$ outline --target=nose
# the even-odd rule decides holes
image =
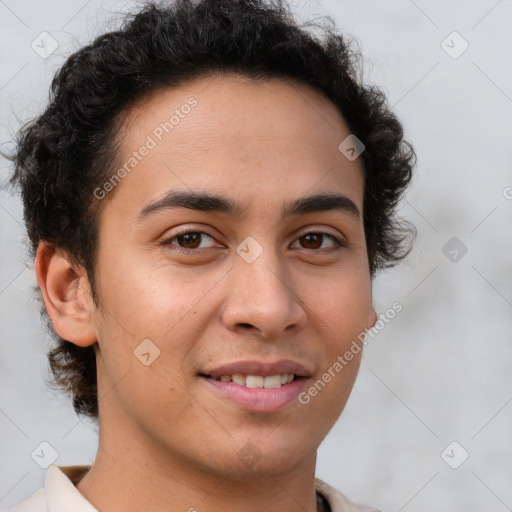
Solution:
[[[297,332],[306,324],[307,317],[299,291],[284,263],[279,261],[278,257],[271,249],[266,249],[253,261],[249,263],[240,257],[236,258],[234,267],[230,274],[230,290],[222,314],[222,320],[225,327],[234,332],[252,332],[268,339],[279,339]]]

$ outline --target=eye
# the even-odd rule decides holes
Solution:
[[[162,241],[160,245],[167,246],[171,246],[180,252],[187,254],[203,252],[200,249],[207,249],[216,246],[212,245],[203,245],[203,241],[207,244],[208,240],[215,242],[214,238],[205,232],[199,231],[184,231]],[[302,249],[310,249],[313,251],[318,251],[322,254],[328,254],[342,250],[345,246],[339,239],[329,233],[317,232],[310,232],[299,237],[295,243],[299,242]],[[326,240],[330,240],[331,244],[326,248],[324,244]]]
[[[186,252],[207,248],[213,246],[205,246],[201,244],[205,239],[214,241],[213,237],[202,231],[185,231],[187,232],[180,233],[162,241],[161,244],[164,246],[175,246],[179,250]]]
[[[326,250],[322,250],[321,253],[330,253],[342,250],[345,246],[340,240],[333,235],[328,233],[316,232],[312,232],[301,236],[296,240],[301,244],[302,248],[317,250],[321,248],[326,238],[327,239],[331,240],[332,244]]]

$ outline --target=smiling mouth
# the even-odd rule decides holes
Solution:
[[[279,388],[288,384],[301,377],[299,377],[292,373],[288,374],[277,374],[268,376],[236,374],[230,375],[221,375],[215,378],[209,375],[201,374],[201,376],[222,382],[231,382],[238,385],[253,389],[258,388],[272,389]]]
[[[217,396],[243,409],[254,412],[267,413],[276,412],[294,403],[300,393],[304,391],[309,377],[300,376],[293,374],[254,375],[250,374],[222,374],[216,377],[202,373],[198,375]]]
[[[243,409],[256,412],[267,413],[276,412],[291,405],[305,388],[312,375],[312,371],[299,362],[288,359],[283,359],[276,361],[248,360],[226,363],[213,368],[203,369],[197,374],[201,379],[215,395]]]

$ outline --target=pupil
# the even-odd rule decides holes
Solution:
[[[198,233],[187,233],[189,234],[181,235],[182,240],[185,240],[185,244],[191,244],[194,246],[192,247],[197,247],[199,239],[200,238]]]
[[[323,235],[310,234],[303,237],[306,239],[306,243],[309,244],[313,243],[315,249],[321,246],[321,236]],[[316,242],[315,240],[316,238]]]

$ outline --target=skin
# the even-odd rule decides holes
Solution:
[[[310,384],[316,382],[364,329],[373,326],[377,318],[372,306],[371,285],[362,218],[341,210],[312,212],[281,219],[281,208],[285,203],[306,195],[335,192],[350,198],[362,213],[364,185],[361,157],[349,162],[337,147],[351,132],[334,105],[310,87],[277,79],[256,82],[238,75],[204,77],[174,89],[158,91],[140,101],[127,114],[120,136],[119,162],[123,164],[155,128],[192,96],[199,103],[105,198],[99,221],[99,241],[96,274],[97,305],[92,301],[87,274],[61,251],[41,242],[36,259],[37,276],[49,314],[59,335],[80,346],[94,345],[97,354],[100,436],[96,461],[76,487],[98,510],[142,511],[177,510],[315,511],[314,475],[317,449],[341,413],[355,381],[360,362],[361,351],[306,406],[296,401],[276,412],[249,412],[218,395],[197,375],[200,370],[243,359],[299,361],[311,370]],[[209,192],[241,202],[245,210],[238,216],[181,208],[160,210],[138,221],[139,211],[171,190]],[[148,337],[161,351],[150,367],[143,365],[133,352]],[[264,250],[251,264],[241,258],[235,248],[250,235]],[[254,464],[245,464],[237,454],[249,441],[260,456]],[[182,238],[163,243],[183,230],[208,234],[195,244]],[[329,233],[346,245],[339,252],[326,252],[337,245],[328,237],[305,240],[307,233]],[[190,254],[179,253],[180,243]]]

